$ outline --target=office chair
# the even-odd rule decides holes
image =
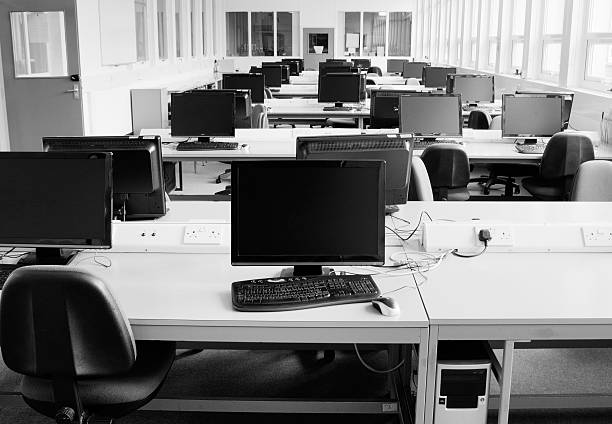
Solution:
[[[469,113],[468,119],[468,128],[472,129],[481,130],[485,130],[490,129],[490,124],[492,120],[491,116],[487,112],[480,110],[474,110]]]
[[[579,167],[578,171],[574,179],[570,200],[575,201],[591,202],[612,201],[612,162],[601,160],[593,160],[582,163]]]
[[[62,424],[83,422],[78,418],[93,415],[110,419],[122,417],[146,404],[157,394],[174,360],[176,347],[174,342],[135,342],[128,322],[120,307],[103,281],[86,272],[61,266],[28,266],[14,271],[8,279],[0,295],[0,344],[4,361],[11,370],[24,375],[21,390],[23,398],[30,407]]]
[[[267,87],[265,87],[264,90],[264,95],[265,99],[270,99],[274,98],[271,89]]]
[[[466,152],[459,145],[445,144],[440,144],[428,146],[421,154],[421,158],[427,170],[432,188],[434,200],[438,200],[461,201],[468,200],[470,196],[467,187],[470,179],[469,162]]]
[[[378,75],[378,76],[382,76],[382,71],[379,67],[373,66],[371,67],[369,67],[367,71],[368,74],[372,73]]]
[[[523,187],[538,200],[568,200],[573,183],[573,179],[581,164],[594,159],[594,150],[590,137],[577,133],[562,132],[554,135],[547,144],[544,151],[537,176],[524,179],[522,183]]]
[[[405,84],[405,85],[410,86],[419,86],[421,85],[420,81],[416,78],[407,78]]]
[[[269,124],[267,116],[267,109],[265,105],[261,104],[256,104],[252,107],[251,122],[251,128],[269,128]]]
[[[411,164],[411,175],[409,187],[408,200],[411,201],[433,201],[434,198],[429,176],[423,160],[417,156],[413,156]]]
[[[502,123],[502,119],[501,115],[497,115],[499,116],[492,117],[489,127],[490,130],[500,130],[502,129],[501,125]]]

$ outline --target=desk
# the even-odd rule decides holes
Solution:
[[[271,123],[301,123],[311,121],[324,121],[329,118],[350,118],[357,119],[359,128],[364,128],[364,118],[368,118],[370,113],[369,106],[369,98],[364,105],[357,109],[353,109],[348,111],[324,111],[322,107],[329,106],[333,106],[333,104],[318,103],[316,99],[266,99],[265,104],[268,108],[268,118]]]
[[[317,98],[318,94],[318,84],[315,82],[311,84],[296,85],[294,84],[283,84],[278,91],[272,90],[272,96],[275,98],[292,98],[296,97],[305,98]]]
[[[376,76],[369,74],[367,77],[368,80],[372,80],[376,85],[406,85],[406,79],[401,76],[394,75]]]

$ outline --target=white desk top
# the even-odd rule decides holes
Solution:
[[[359,106],[355,109],[347,111],[337,111],[339,110],[326,111],[322,110],[326,106],[333,106],[333,103],[318,103],[318,99],[303,99],[299,98],[293,99],[273,99],[265,99],[265,104],[268,109],[268,118],[279,117],[361,117],[369,117],[370,112],[369,107],[369,99],[366,100],[364,105]]]

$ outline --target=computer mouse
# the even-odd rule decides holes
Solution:
[[[400,313],[400,308],[395,299],[388,297],[379,297],[371,301],[374,308],[378,310],[382,315],[387,316],[398,316]]]

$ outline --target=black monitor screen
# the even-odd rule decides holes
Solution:
[[[197,90],[180,93],[171,93],[171,136],[195,137],[202,136],[235,136],[235,124],[234,120],[235,110],[235,93],[230,91],[202,90]]]
[[[462,113],[460,101],[460,97],[452,95],[405,95],[400,97],[399,107],[400,119],[400,132],[405,133],[411,133],[417,136],[431,137],[444,136],[462,136]]]
[[[423,84],[427,87],[432,87],[436,88],[441,87],[446,87],[447,83],[447,75],[456,73],[456,68],[440,67],[436,67],[428,66],[423,69]]]
[[[495,101],[494,86],[494,77],[491,75],[479,75],[456,74],[452,75],[449,75],[447,83],[447,92],[451,94],[456,94],[461,96],[463,103],[471,103],[486,102],[491,103]]]
[[[86,246],[110,247],[111,227],[111,198],[112,188],[110,155],[105,153],[92,154],[88,153],[37,153],[3,152],[0,155],[0,196],[2,200],[0,211],[0,245],[13,246],[81,247]]]
[[[257,103],[263,103],[265,98],[264,91],[265,83],[263,74],[224,74],[222,84],[224,89],[250,89],[252,102]]]
[[[331,62],[323,62],[319,63],[319,77],[328,73],[343,73],[350,72],[353,67],[351,63],[344,61],[335,61]]]
[[[318,94],[318,101],[321,102],[356,103],[360,102],[361,84],[361,78],[360,74],[342,73],[337,74],[329,74],[319,77]]]
[[[232,163],[232,195],[231,204],[232,264],[314,264],[382,263],[384,258],[384,161],[293,161],[241,161]],[[265,181],[274,181],[276,185],[272,188]]]
[[[429,95],[429,93],[410,92],[405,90],[389,90],[386,89],[382,90],[371,90],[370,113],[370,126],[373,128],[399,128],[399,100],[400,96],[409,94],[412,95]]]
[[[502,107],[502,137],[549,137],[561,131],[563,127],[562,113],[563,103],[563,97],[560,95],[538,96],[520,95],[512,95],[508,94],[503,96]]]
[[[388,59],[387,62],[387,72],[390,73],[401,73],[403,70],[403,66],[404,62],[407,62],[407,60],[401,59]]]
[[[423,74],[423,69],[429,65],[429,63],[423,62],[407,62],[407,61],[403,63],[402,74],[403,78],[416,78],[421,79]]]
[[[265,78],[265,83],[267,87],[281,87],[282,83],[282,68],[279,64],[279,66],[262,66],[261,71]]]
[[[293,76],[298,76],[300,72],[300,65],[298,61],[289,59],[282,59],[282,63],[288,66],[289,66],[290,75]]]
[[[355,67],[363,68],[367,70],[367,69],[371,67],[371,60],[369,59],[353,59],[352,61]]]

